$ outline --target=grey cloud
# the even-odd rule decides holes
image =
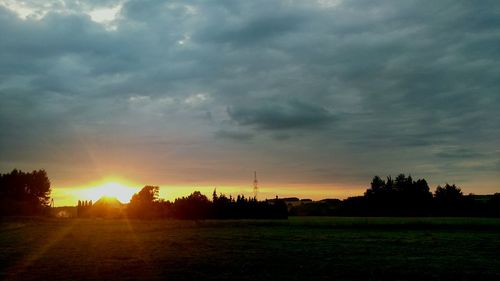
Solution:
[[[202,41],[211,41],[215,43],[228,43],[244,48],[250,47],[264,43],[266,41],[276,41],[289,32],[292,32],[296,30],[304,19],[297,15],[271,15],[255,18],[247,21],[238,23],[239,26],[233,27],[230,26],[221,28],[222,30],[214,32],[207,29],[203,30],[195,35],[194,39]]]
[[[270,104],[265,101],[258,101],[254,104],[250,106],[241,105],[228,108],[228,114],[234,121],[240,125],[248,125],[256,127],[260,129],[269,130],[305,129],[314,129],[331,123],[334,119],[333,115],[323,107],[294,100],[290,101],[272,101]]]
[[[436,154],[437,157],[447,159],[474,159],[487,157],[487,155],[465,148],[459,148],[455,147],[453,148],[448,148],[438,152]]]
[[[332,7],[325,7],[313,1],[210,1],[125,1],[115,23],[116,31],[91,20],[83,9],[114,6],[119,1],[89,2],[65,1],[67,12],[60,12],[61,4],[51,3],[53,8],[41,19],[21,19],[0,4],[0,116],[1,152],[4,159],[43,163],[45,154],[35,153],[42,150],[53,151],[57,145],[77,145],[81,134],[85,137],[124,139],[153,135],[163,139],[175,136],[185,142],[200,141],[196,156],[180,145],[165,142],[134,149],[137,154],[154,155],[156,150],[167,150],[197,161],[210,161],[212,153],[241,153],[231,143],[243,143],[252,149],[244,165],[269,164],[269,170],[275,169],[276,176],[301,175],[311,181],[357,179],[374,173],[387,174],[399,168],[431,174],[438,181],[451,175],[462,174],[464,178],[477,172],[492,182],[493,172],[473,166],[467,160],[483,161],[488,168],[494,162],[488,152],[496,149],[500,133],[499,59],[500,27],[497,1],[443,1],[426,6],[416,1],[342,1]],[[303,171],[328,168],[337,171],[320,179]],[[208,98],[196,106],[187,106],[184,101],[199,94]],[[38,3],[25,1],[37,9],[46,9]],[[37,141],[37,135],[44,135],[45,142]],[[13,153],[12,149],[34,153]],[[450,149],[462,146],[471,150]]]

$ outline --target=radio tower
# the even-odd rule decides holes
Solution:
[[[258,193],[258,184],[257,175],[256,171],[254,171],[254,175],[253,188],[254,197],[256,200]]]

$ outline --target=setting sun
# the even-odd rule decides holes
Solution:
[[[133,194],[139,190],[135,187],[128,186],[119,182],[107,182],[102,184],[83,189],[81,192],[82,198],[95,201],[102,197],[112,197],[116,198],[123,203],[129,202]]]

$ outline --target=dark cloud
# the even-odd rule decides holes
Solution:
[[[324,108],[320,106],[297,101],[296,100],[290,101],[286,100],[282,102],[276,101],[256,101],[255,104],[247,106],[239,106],[229,107],[227,111],[229,115],[234,121],[240,125],[249,125],[260,129],[269,130],[305,129],[312,129],[324,126],[334,120],[333,116]]]
[[[304,18],[299,15],[275,14],[271,14],[254,18],[242,23],[241,21],[235,26],[228,25],[214,30],[205,29],[195,34],[194,39],[201,41],[207,41],[215,43],[230,44],[235,47],[244,48],[258,46],[261,44],[267,44],[271,41],[278,41],[291,32],[295,31],[301,24]]]
[[[57,165],[72,150],[88,151],[75,154],[94,169],[112,161],[91,151],[111,151],[128,163],[151,163],[151,175],[158,177],[166,168],[178,169],[179,180],[189,173],[189,162],[214,167],[222,156],[233,162],[240,162],[242,169],[254,170],[255,166],[272,171],[276,181],[286,177],[290,181],[362,183],[373,174],[384,175],[403,171],[432,176],[431,181],[441,182],[459,175],[464,182],[474,175],[491,188],[499,175],[497,145],[500,134],[499,60],[500,24],[497,1],[443,1],[425,6],[417,1],[277,1],[88,1],[52,1],[23,1],[20,5],[33,13],[27,16],[15,11],[15,7],[0,5],[0,140],[1,168],[46,166],[48,158],[55,172],[63,170]],[[92,16],[92,10],[115,7],[118,13],[101,22]],[[163,167],[167,157],[182,157],[183,165]],[[233,175],[234,163],[226,165],[220,160],[221,174]],[[153,138],[130,145],[129,139],[141,140],[146,136]],[[311,173],[318,170],[333,172]],[[178,144],[193,143],[188,147]]]

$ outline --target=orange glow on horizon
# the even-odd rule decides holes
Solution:
[[[113,197],[124,203],[128,203],[134,193],[137,193],[140,189],[139,187],[131,184],[123,180],[115,178],[106,178],[104,180],[77,187],[68,187],[52,188],[52,197],[54,197],[56,202],[56,206],[68,206],[75,205],[78,200],[92,200],[94,203],[102,197]]]
[[[85,198],[89,198],[86,200],[91,200],[96,201],[102,197],[107,197],[116,198],[123,203],[128,203],[134,193],[138,192],[138,188],[129,186],[125,184],[118,182],[105,182],[105,183],[87,188],[81,190],[81,195]]]
[[[250,184],[246,185],[238,184],[219,185],[199,184],[185,185],[171,184],[136,184],[122,178],[113,177],[109,177],[100,181],[78,186],[54,187],[51,192],[57,206],[75,206],[78,200],[91,200],[94,202],[105,196],[110,197],[116,197],[121,203],[128,203],[133,195],[138,192],[144,185],[157,185],[160,187],[159,198],[172,201],[183,196],[187,196],[195,191],[199,191],[210,199],[215,188],[218,194],[222,193],[228,196],[232,196],[243,195],[247,197],[253,197],[253,186]],[[282,197],[297,197],[302,199],[306,198],[316,200],[328,198],[336,198],[343,199],[347,197],[362,194],[363,190],[347,186],[333,186],[326,184],[310,184],[305,186],[301,184],[285,184],[279,185],[263,185],[259,187],[258,200],[272,199],[276,196]]]

